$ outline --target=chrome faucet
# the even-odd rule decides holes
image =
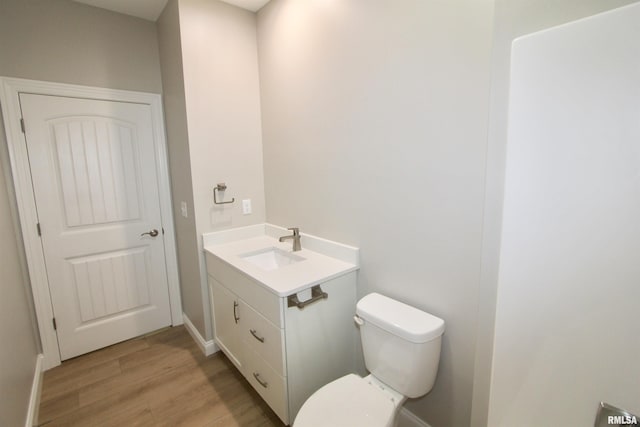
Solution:
[[[293,231],[293,235],[291,235],[283,236],[279,238],[279,242],[284,242],[285,240],[292,239],[293,241],[293,251],[299,251],[301,250],[301,246],[300,241],[301,237],[299,233],[299,228],[295,227],[291,228],[288,228],[288,230]]]

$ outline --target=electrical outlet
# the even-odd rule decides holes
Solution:
[[[180,207],[181,205],[181,215],[185,218],[187,218],[188,217],[187,204],[185,201],[182,201]]]
[[[252,213],[251,199],[245,199],[243,200],[242,201],[242,207],[243,215],[247,215]]]

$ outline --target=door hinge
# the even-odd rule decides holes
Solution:
[[[165,232],[165,231],[163,227],[162,228],[162,233],[164,236]]]
[[[23,118],[20,119],[20,124],[22,133],[26,133],[25,123]]]
[[[52,319],[53,325],[54,330],[57,330],[57,325],[55,317]]]
[[[40,223],[37,223],[36,228],[37,226],[37,230],[38,236],[42,236],[41,228]]]

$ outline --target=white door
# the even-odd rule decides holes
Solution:
[[[63,360],[170,325],[171,319],[155,156],[151,109],[149,105],[143,104],[28,94],[20,94],[20,99],[47,272],[61,356]]]

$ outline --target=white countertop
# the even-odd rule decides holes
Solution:
[[[358,249],[301,233],[301,240],[302,250],[293,252],[291,239],[280,243],[273,235],[286,235],[292,233],[285,229],[267,224],[261,225],[203,235],[204,250],[252,278],[277,295],[283,297],[302,291],[314,285],[359,269],[358,260]],[[277,248],[304,259],[295,263],[272,270],[267,271],[242,258],[243,255],[272,247]],[[313,248],[318,250],[305,249],[305,244]]]

